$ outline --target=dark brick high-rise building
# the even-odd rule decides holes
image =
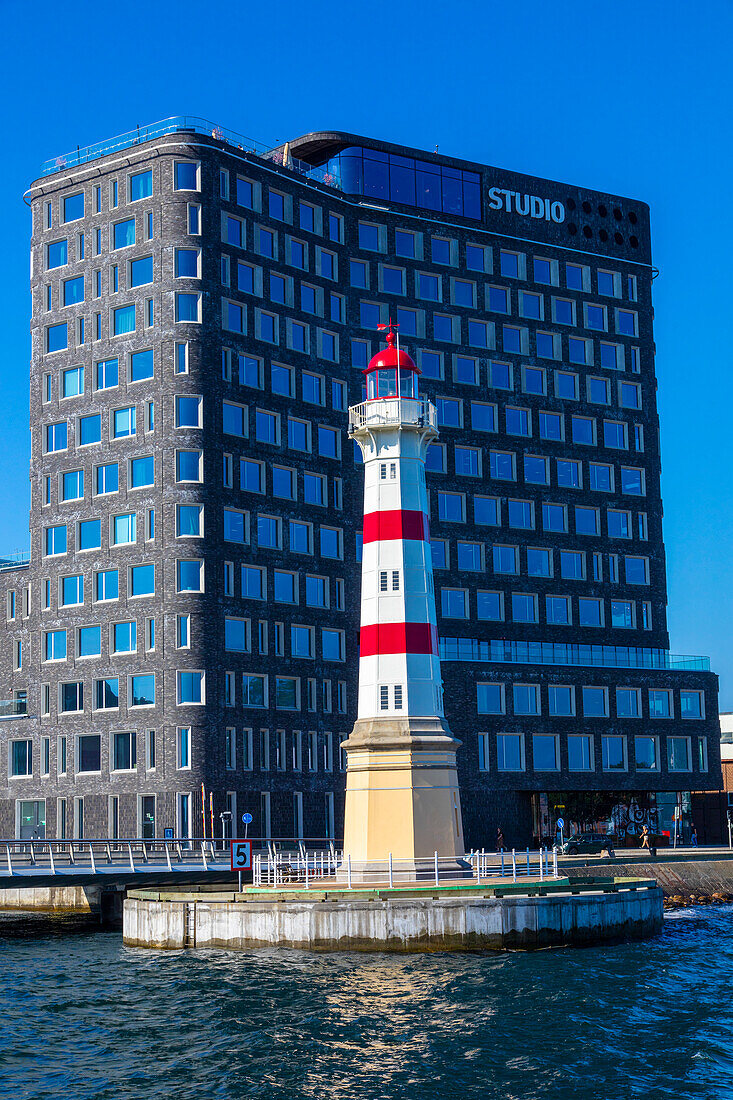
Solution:
[[[468,843],[489,844],[499,825],[516,845],[552,829],[557,813],[580,816],[578,791],[618,792],[615,825],[645,814],[655,827],[669,828],[676,804],[687,814],[690,790],[717,789],[720,782],[716,682],[704,659],[669,657],[653,333],[649,210],[640,202],[341,133],[312,133],[271,152],[200,120],[180,118],[52,161],[27,193],[32,217],[31,564],[1,571],[7,618],[0,673],[7,718],[0,723],[0,834],[57,836],[199,834],[211,815],[253,813],[255,835],[339,835],[343,815],[340,746],[356,715],[362,470],[346,430],[348,405],[362,400],[362,370],[379,346],[377,327],[391,316],[422,373],[421,390],[438,406],[441,435],[428,456],[432,538],[448,723],[463,744],[458,757]]]

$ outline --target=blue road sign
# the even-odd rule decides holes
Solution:
[[[561,817],[557,819],[557,827],[560,831],[564,829],[564,819]]]
[[[248,824],[252,822],[253,818],[252,814],[248,813],[244,813],[242,816],[242,821],[244,824]]]

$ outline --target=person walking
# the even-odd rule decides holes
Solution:
[[[641,848],[649,851],[651,859],[656,857],[656,847],[652,847],[651,842],[651,836],[648,825],[644,824],[641,835]]]
[[[694,823],[691,828],[690,843],[691,847],[698,847],[698,842],[697,831]]]
[[[503,832],[500,826],[497,829],[497,838],[496,843],[497,853],[502,853],[505,849],[505,841]]]

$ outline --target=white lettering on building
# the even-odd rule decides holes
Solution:
[[[489,208],[495,210],[504,210],[509,213],[513,213],[538,219],[562,223],[565,218],[565,208],[561,202],[533,195],[525,194],[497,187],[490,187],[489,192]]]

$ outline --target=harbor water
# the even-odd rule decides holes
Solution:
[[[725,1100],[733,1097],[733,905],[668,913],[662,934],[650,941],[592,948],[497,954],[312,954],[283,950],[246,953],[217,951],[158,952],[125,948],[118,933],[84,932],[53,935],[28,927],[21,935],[13,921],[0,918],[0,1097],[9,1100],[241,1100],[245,1098],[331,1100],[472,1100],[626,1100],[630,1098]]]

